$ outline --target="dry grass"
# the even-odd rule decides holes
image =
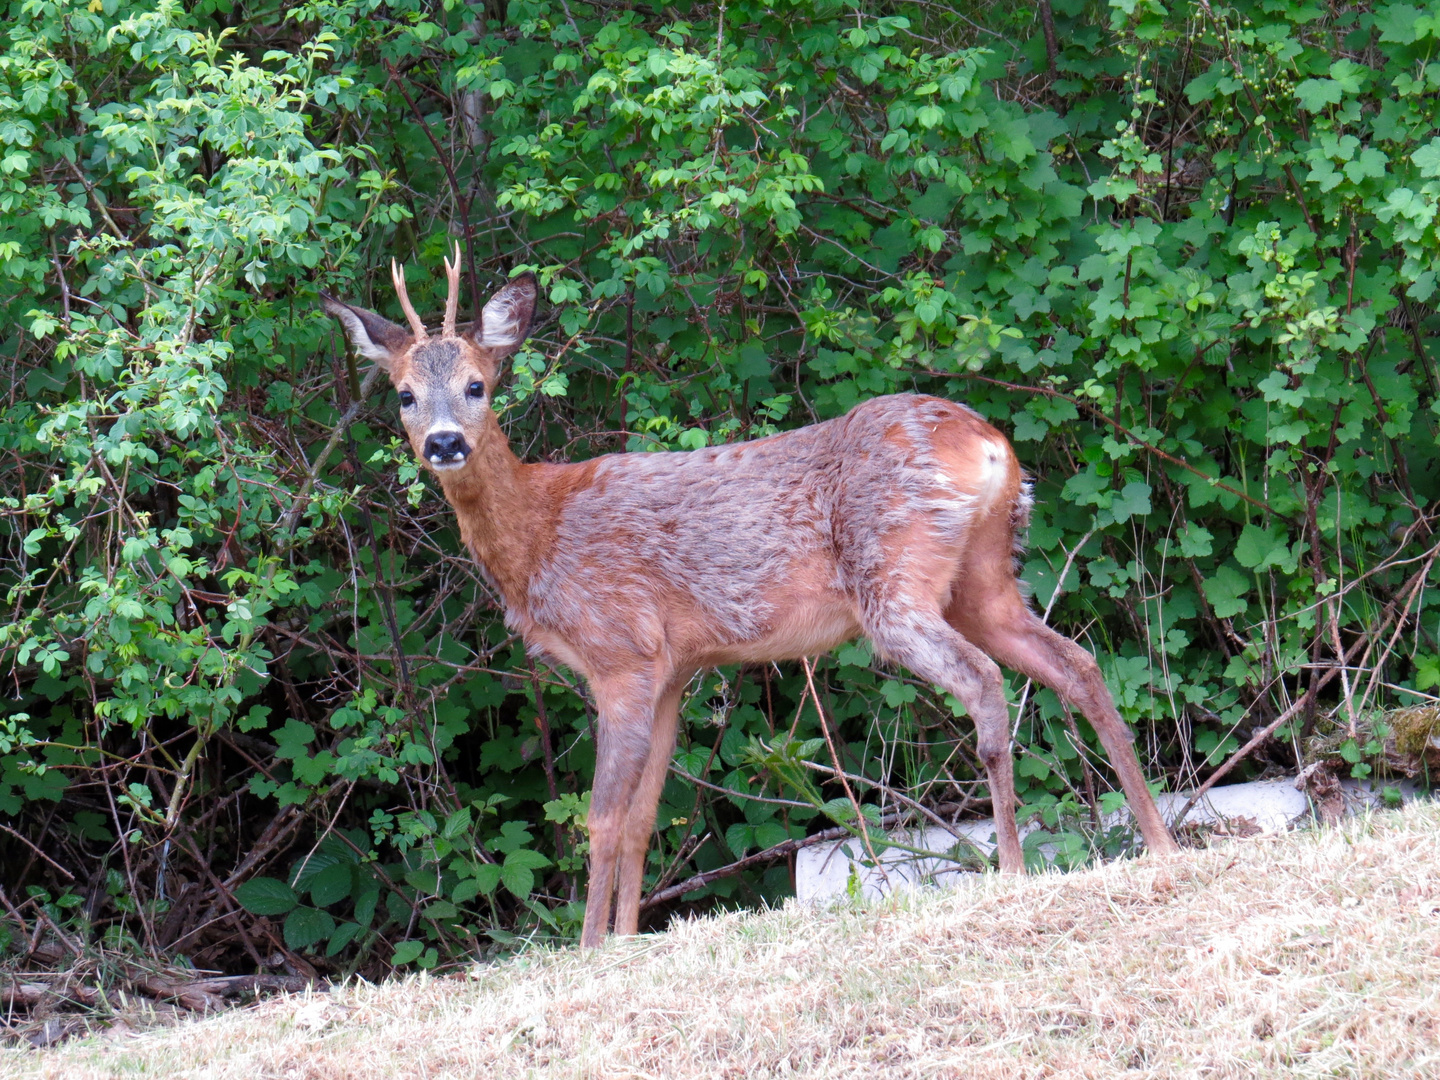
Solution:
[[[426,979],[274,1000],[246,1011],[140,1035],[102,1036],[43,1052],[0,1052],[0,1074],[19,1077],[365,1078],[370,1077],[1023,1077],[1440,1076],[1440,807],[1418,806],[1322,832],[1237,841],[1163,865],[1142,860],[1078,874],[1011,880],[987,876],[952,893],[815,912],[798,908],[689,922],[664,935],[615,943],[599,954],[538,950],[457,979]]]

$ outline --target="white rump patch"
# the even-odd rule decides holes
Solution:
[[[977,494],[979,502],[983,505],[988,505],[999,496],[1007,475],[1007,456],[1005,447],[996,443],[987,441],[985,445]]]

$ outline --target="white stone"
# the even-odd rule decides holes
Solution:
[[[805,904],[845,896],[853,866],[864,897],[871,899],[882,897],[894,888],[913,888],[931,882],[942,886],[957,884],[963,875],[975,873],[947,859],[923,857],[892,846],[876,853],[885,875],[871,865],[862,839],[854,838],[800,849],[796,854],[796,898]],[[953,827],[954,832],[938,827],[900,831],[889,835],[895,840],[926,852],[969,854],[956,832],[987,858],[994,848],[994,820],[965,821]]]
[[[1308,796],[1295,788],[1293,777],[1213,787],[1187,814],[1185,824],[1212,823],[1224,820],[1250,819],[1264,832],[1286,831],[1297,819],[1310,815]],[[1189,799],[1189,795],[1165,793],[1157,797],[1157,804],[1167,824],[1171,824]]]
[[[796,897],[801,902],[820,902],[846,895],[852,868],[864,897],[874,899],[900,888],[912,889],[927,884],[952,887],[972,872],[947,859],[922,856],[892,847],[876,853],[885,873],[870,865],[862,840],[854,838],[801,849],[796,856]],[[1247,818],[1265,832],[1281,831],[1311,814],[1307,796],[1295,788],[1293,778],[1213,787],[1188,813],[1186,823],[1210,823]],[[943,853],[956,849],[965,854],[953,832],[938,826],[892,833],[893,839],[924,851]],[[986,819],[959,823],[953,828],[982,854],[988,856],[994,847],[994,821]],[[1162,815],[1170,825],[1190,796],[1165,793],[1156,798]],[[1364,795],[1346,781],[1348,802],[1364,802]],[[1126,820],[1127,810],[1107,818],[1107,825]]]
[[[1398,789],[1402,802],[1409,802],[1426,794],[1418,782],[1405,778],[1375,780],[1343,778],[1339,781],[1345,800],[1347,813],[1356,813],[1368,810],[1381,810],[1391,808],[1391,804],[1387,803],[1382,794],[1386,788]]]

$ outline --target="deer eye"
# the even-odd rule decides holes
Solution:
[[[483,382],[477,380],[470,383],[467,389],[467,395],[473,398],[483,398],[485,393],[485,388]]]
[[[399,393],[400,402],[402,407],[407,407],[412,406],[415,402],[414,394],[409,391],[402,390]]]

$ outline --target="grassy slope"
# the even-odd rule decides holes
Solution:
[[[138,1036],[95,1038],[41,1054],[0,1051],[0,1074],[28,1077],[157,1076],[221,1078],[502,1077],[704,1077],[1317,1076],[1440,1076],[1440,808],[1425,805],[1325,832],[1231,842],[1164,866],[1145,860],[1072,875],[1010,880],[987,876],[955,892],[859,908],[736,915],[686,923],[668,934],[615,943],[597,955],[538,950],[459,979],[420,979],[263,1003],[253,1009]]]

